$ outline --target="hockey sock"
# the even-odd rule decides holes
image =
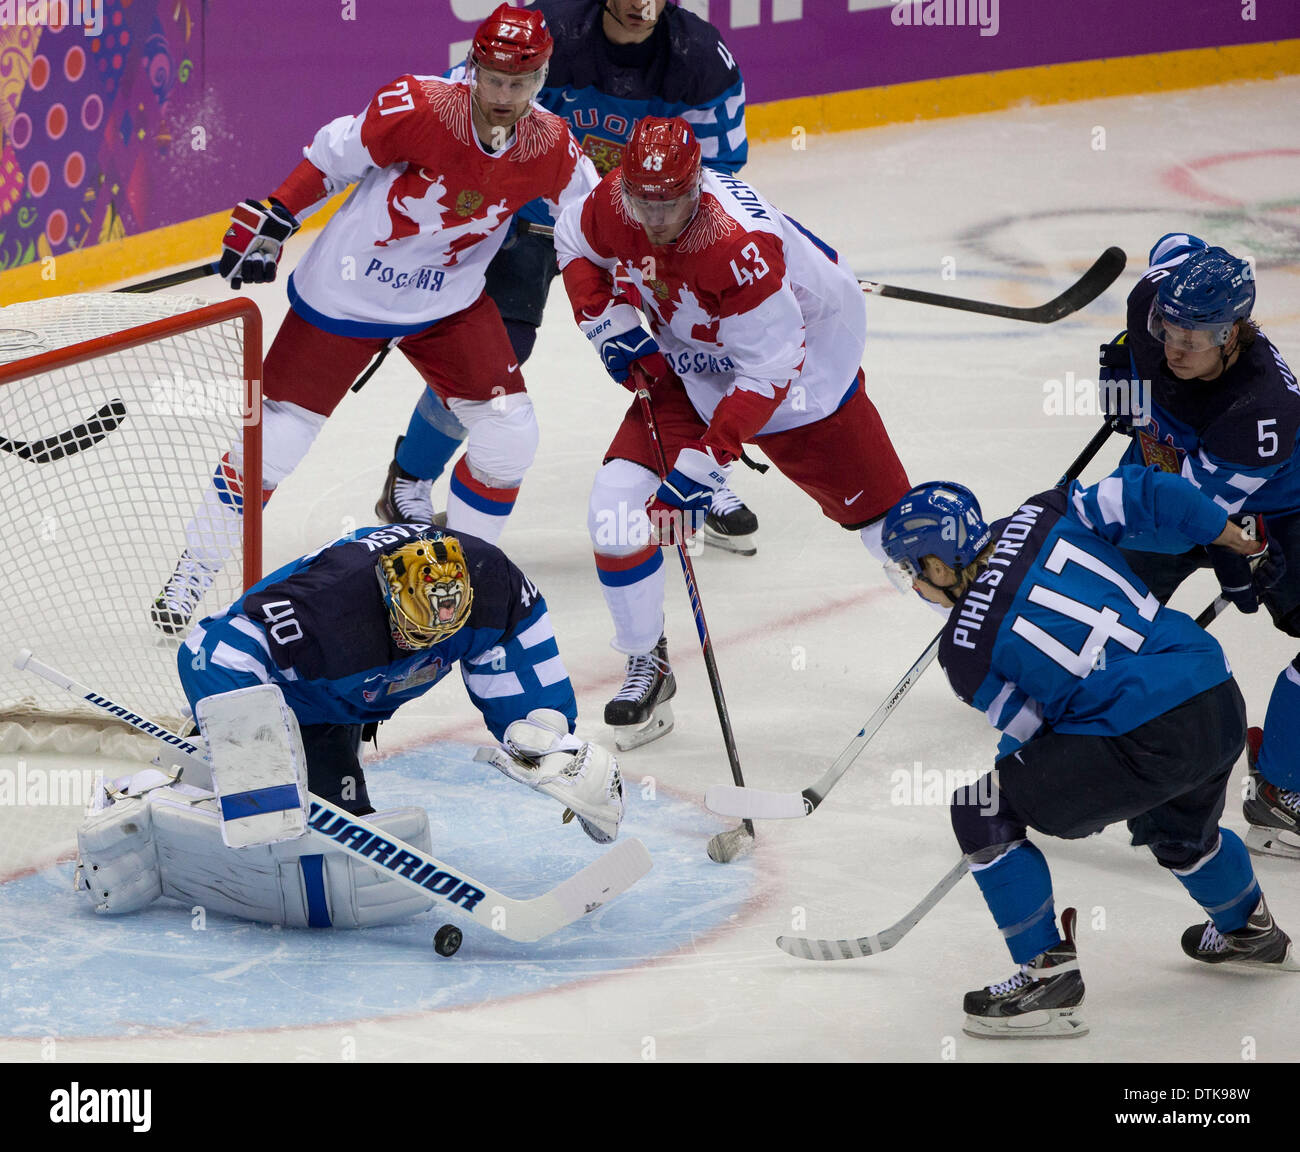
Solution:
[[[1025,964],[1037,955],[1061,942],[1056,923],[1050,874],[1045,857],[1035,845],[1028,841],[1022,841],[988,865],[971,864],[971,871],[1016,963]]]
[[[631,656],[653,651],[664,629],[663,602],[665,580],[662,551],[658,546],[648,546],[624,555],[612,555],[600,552],[594,552],[598,579],[615,628],[614,648]]]
[[[1278,675],[1270,700],[1263,729],[1264,735],[1257,766],[1260,773],[1267,781],[1284,791],[1300,790],[1300,687],[1300,655]]]
[[[491,543],[497,541],[516,502],[519,487],[493,487],[483,482],[472,474],[466,455],[462,455],[453,468],[447,506],[447,527],[453,532],[463,532]]]
[[[1244,927],[1261,894],[1245,845],[1233,831],[1221,828],[1218,842],[1212,850],[1184,870],[1170,869],[1192,897],[1208,914],[1220,932],[1231,932]]]
[[[466,431],[432,391],[426,389],[412,413],[406,434],[396,453],[397,464],[408,474],[425,480],[437,480],[465,438]]]

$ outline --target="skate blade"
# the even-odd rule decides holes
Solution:
[[[1300,859],[1300,839],[1293,833],[1282,830],[1253,825],[1248,830],[1245,841],[1248,851],[1256,855],[1271,856],[1293,859]]]
[[[642,746],[668,734],[673,729],[674,719],[671,709],[666,701],[658,704],[650,719],[642,726],[620,726],[615,729],[615,746],[618,751],[629,751]]]
[[[1082,1019],[1078,1008],[1068,1008],[1037,1011],[1014,1017],[993,1018],[966,1016],[962,1031],[975,1038],[1002,1039],[1065,1038],[1086,1035],[1090,1026]]]
[[[702,530],[701,535],[705,544],[726,551],[741,555],[748,556],[756,554],[757,548],[755,541],[756,534],[752,533],[744,536],[733,536],[717,533],[706,525]]]

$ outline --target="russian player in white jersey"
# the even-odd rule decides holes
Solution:
[[[668,731],[672,720],[663,705],[675,692],[663,631],[663,559],[660,549],[694,533],[745,443],[757,444],[778,469],[813,498],[833,521],[856,532],[879,559],[880,518],[909,487],[905,471],[864,388],[865,305],[858,283],[830,249],[737,178],[701,169],[699,145],[685,119],[644,118],[630,137],[621,168],[609,174],[584,202],[564,210],[556,229],[556,250],[577,321],[614,379],[633,389],[639,371],[651,379],[650,393],[670,474],[661,480],[653,443],[638,405],[631,407],[606,454],[590,495],[589,524],[598,574],[615,629],[614,647],[628,655],[625,686],[606,707],[605,722],[625,729],[619,744],[627,748]],[[621,262],[639,292],[646,320],[618,293],[612,272]]]
[[[562,120],[535,104],[553,46],[543,15],[501,5],[475,33],[466,82],[406,75],[379,92],[361,115],[338,118],[320,129],[302,161],[265,204],[249,200],[235,208],[219,269],[232,285],[273,280],[283,243],[313,209],[350,184],[357,185],[293,272],[288,287],[291,307],[264,362],[263,498],[298,465],[335,406],[368,363],[389,344],[398,347],[469,432],[465,451],[454,467],[447,527],[493,542],[499,537],[539,441],[535,415],[498,309],[484,293],[485,270],[498,250],[513,212],[539,197],[555,211],[581,199],[597,182],[597,173]],[[187,531],[187,550],[153,611],[160,629],[180,632],[237,537],[244,487],[237,450],[222,461],[202,507]]]

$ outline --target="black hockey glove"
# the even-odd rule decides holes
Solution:
[[[1127,343],[1127,332],[1121,332],[1112,342],[1100,346],[1098,384],[1100,404],[1113,430],[1132,437],[1136,426],[1143,426],[1148,422],[1150,398],[1148,394],[1148,386],[1137,378],[1137,371]]]
[[[1270,548],[1263,516],[1251,513],[1239,513],[1228,518],[1266,546],[1264,551],[1247,557],[1218,546],[1209,546],[1210,558],[1224,598],[1246,614],[1258,612],[1260,595],[1266,595],[1276,587],[1285,575],[1286,563],[1281,551]]]

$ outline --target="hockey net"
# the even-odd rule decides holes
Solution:
[[[175,667],[183,633],[164,635],[150,612],[193,537],[192,517],[204,499],[212,499],[212,478],[227,453],[239,448],[250,475],[260,475],[261,318],[255,305],[242,299],[210,305],[195,297],[83,294],[0,307],[0,584],[0,753],[43,751],[150,759],[158,747],[87,703],[12,665],[21,649],[142,715],[176,729],[187,723],[188,712]],[[260,500],[253,499],[242,520],[232,512],[224,541],[211,541],[211,551],[228,555],[192,615],[195,621],[226,606],[260,576]]]

